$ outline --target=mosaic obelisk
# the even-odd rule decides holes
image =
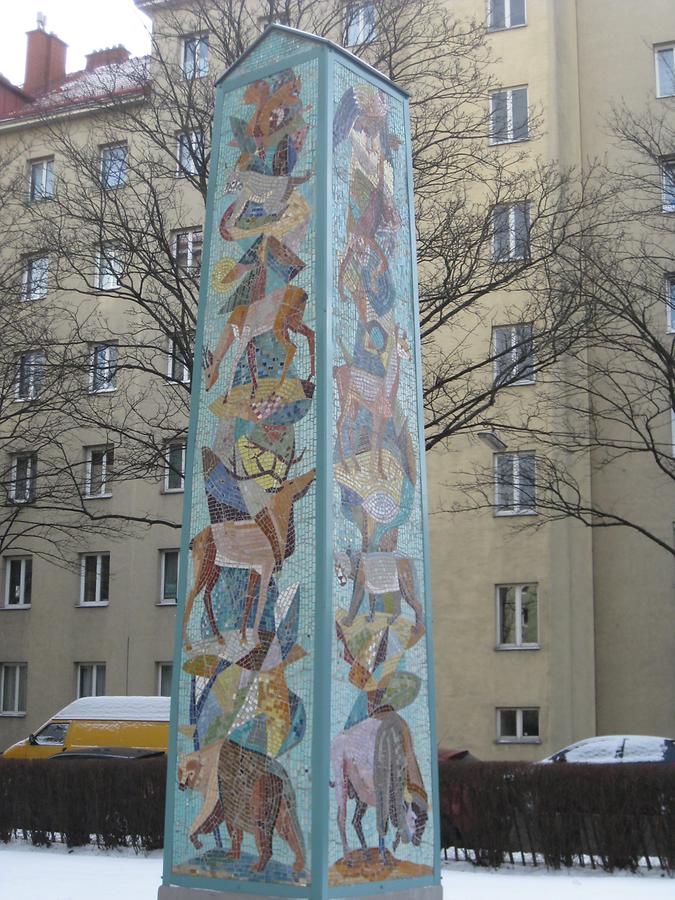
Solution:
[[[408,97],[374,70],[323,38],[272,25],[218,83],[207,213],[187,466],[178,630],[175,655],[164,877],[159,900],[197,900],[222,894],[314,898],[396,893],[431,900],[441,897],[421,387]]]

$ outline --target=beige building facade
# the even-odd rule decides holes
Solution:
[[[460,436],[428,454],[438,736],[443,746],[466,747],[483,759],[539,759],[580,738],[606,733],[675,734],[675,566],[672,556],[629,528],[592,529],[567,518],[535,529],[536,502],[528,492],[528,458],[533,456],[535,492],[537,447],[528,439],[510,438],[494,457],[520,456],[507,462],[525,487],[518,501],[473,511],[447,513],[458,499],[449,486],[454,473],[492,464],[492,449],[474,436]],[[2,557],[0,606],[0,748],[28,734],[74,697],[86,693],[153,694],[167,691],[175,625],[177,528],[157,524],[115,534],[72,534],[64,565],[30,552],[30,542]],[[497,155],[524,149],[529,156],[585,169],[591,160],[613,154],[605,123],[612,105],[623,101],[632,108],[659,101],[659,51],[675,45],[675,11],[667,0],[648,0],[637,14],[630,0],[489,0],[452,0],[456,14],[486,20],[501,99],[491,100],[504,138],[489,149]],[[675,509],[673,481],[636,455],[610,467],[592,450],[573,462],[579,483],[603,508],[629,503],[632,514],[668,543],[672,543]],[[49,93],[66,71],[57,42],[50,43],[47,69],[28,66],[26,92],[0,82],[0,151],[9,150],[26,178],[49,179],[48,170],[33,165],[52,158],[55,174],[63,161],[51,142],[53,125],[29,114],[32,96]],[[106,491],[102,457],[89,454],[115,441],[75,420],[68,440],[86,481],[96,470],[96,493],[86,503],[178,523],[181,513],[180,474],[160,464],[143,479],[121,480]],[[83,105],[81,97],[45,114],[64,123],[75,137],[108,147],[113,126],[101,118],[100,98]],[[97,306],[100,331],[87,334],[93,348],[115,343],[113,336],[124,331],[125,308],[102,288],[88,299],[60,284],[59,302]],[[172,48],[161,25],[166,3],[136,2],[155,18],[167,58],[199,67],[203,50],[189,21]],[[170,232],[196,234],[201,222],[201,198],[184,180],[176,179],[177,211]],[[494,329],[503,326],[503,297],[496,291],[489,301],[490,314],[473,338],[489,354]],[[537,383],[536,375],[506,390],[520,403],[541,402],[543,387]],[[116,386],[106,393],[104,372],[99,398],[90,381],[82,386],[88,402],[121,403],[130,395]],[[120,132],[118,141],[143,152],[140,135]],[[539,121],[536,133],[523,134],[523,108]],[[47,35],[37,34],[33,52],[44,61]],[[104,56],[91,58],[93,68],[127,63]],[[179,376],[158,388],[171,393]],[[669,322],[664,297],[663,330]],[[7,459],[15,449],[5,441]]]

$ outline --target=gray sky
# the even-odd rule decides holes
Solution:
[[[54,33],[68,44],[67,71],[77,71],[85,66],[85,53],[122,43],[135,56],[149,52],[150,43],[149,34],[150,20],[139,12],[132,0],[3,0],[3,26],[0,32],[0,73],[17,85],[23,83],[25,59],[26,32],[35,28],[37,14],[40,10],[47,17],[46,30]]]

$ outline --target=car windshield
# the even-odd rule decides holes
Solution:
[[[68,723],[52,723],[46,725],[40,732],[36,734],[36,742],[40,745],[63,745],[68,726]]]

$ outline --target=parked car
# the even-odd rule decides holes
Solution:
[[[561,763],[559,762],[600,764],[661,762],[675,763],[675,739],[653,736],[631,735],[604,735],[579,741],[563,749],[540,761],[540,763]]]
[[[88,748],[77,748],[63,751],[52,756],[51,760],[60,762],[64,760],[121,760],[130,760],[143,759],[164,756],[165,752],[161,750],[121,747],[92,747]]]
[[[81,698],[72,702],[58,712],[34,733],[6,749],[2,755],[7,758],[33,759],[48,758],[66,751],[91,747],[106,748],[116,747],[136,748],[166,752],[168,745],[170,698],[151,696],[102,696]]]

